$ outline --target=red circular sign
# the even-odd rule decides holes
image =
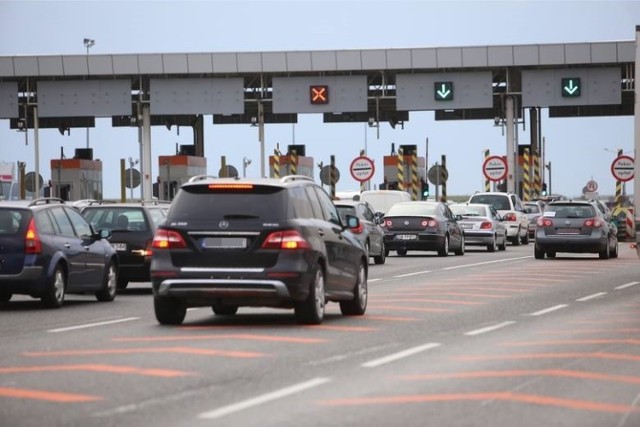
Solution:
[[[617,180],[625,182],[634,179],[634,159],[631,157],[626,155],[622,155],[613,160],[611,167],[611,171],[613,175]]]
[[[484,176],[491,181],[500,181],[504,179],[507,175],[507,164],[505,159],[499,156],[492,156],[485,159],[482,167]]]
[[[370,180],[373,176],[375,172],[375,168],[373,160],[365,156],[361,156],[356,158],[351,162],[350,169],[351,174],[354,179],[358,181],[363,182]]]

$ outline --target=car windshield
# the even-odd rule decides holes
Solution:
[[[485,207],[481,206],[457,205],[451,205],[449,206],[453,213],[457,215],[468,216],[485,216],[487,215]]]
[[[355,206],[341,205],[336,205],[336,207],[340,216],[342,222],[346,224],[346,215],[351,215],[356,216],[356,211]]]
[[[148,231],[148,226],[145,220],[142,208],[128,207],[99,207],[93,208],[89,207],[81,213],[95,229],[125,230],[144,231]]]
[[[545,212],[545,216],[552,216],[558,218],[591,218],[596,216],[595,208],[589,205],[555,205],[551,204],[546,208]]]
[[[205,185],[200,185],[183,188],[172,205],[168,215],[169,221],[210,221],[214,219],[227,219],[231,218],[244,219],[258,219],[263,222],[272,222],[277,223],[286,217],[287,208],[286,197],[286,192],[283,188],[268,186],[255,186],[249,189],[237,188],[212,189]]]
[[[431,216],[436,215],[437,211],[437,204],[413,203],[399,203],[392,206],[387,213],[386,216]]]
[[[471,197],[470,202],[473,203],[479,203],[492,205],[496,210],[511,210],[508,196],[504,195],[492,194],[479,194]]]

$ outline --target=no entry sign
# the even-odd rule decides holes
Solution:
[[[363,182],[370,180],[373,176],[375,171],[375,167],[373,161],[369,158],[364,156],[360,156],[353,160],[350,166],[350,171],[353,178],[358,181]]]
[[[507,165],[506,160],[501,157],[497,156],[493,156],[486,158],[483,164],[483,173],[486,178],[491,181],[501,181],[506,177],[507,173]]]
[[[611,167],[611,171],[614,177],[618,180],[623,182],[632,180],[634,177],[634,159],[629,156],[623,155],[617,157],[612,163]]]

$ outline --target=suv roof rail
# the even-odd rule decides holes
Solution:
[[[310,181],[314,182],[313,178],[310,177],[305,175],[287,175],[279,179],[281,183],[285,183],[290,181],[294,181],[301,180]]]
[[[169,200],[141,200],[141,204],[144,205],[154,205],[167,204],[171,204],[171,201]]]
[[[65,204],[65,201],[60,198],[45,197],[41,198],[38,198],[31,201],[28,206],[40,205],[45,204],[56,203]]]
[[[195,175],[190,178],[189,179],[188,181],[189,183],[203,180],[208,179],[217,179],[218,177],[210,175],[202,174],[198,175]]]

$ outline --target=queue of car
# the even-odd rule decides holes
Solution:
[[[467,246],[484,246],[488,252],[505,251],[508,243],[521,246],[533,238],[535,259],[554,258],[558,252],[598,254],[601,260],[618,256],[617,230],[605,205],[595,200],[578,201],[566,200],[522,202],[516,194],[503,192],[477,192],[464,203],[449,203],[442,201],[411,201],[408,193],[389,190],[365,192],[351,196],[349,200],[332,200],[324,189],[306,176],[288,176],[278,179],[224,179],[198,175],[182,186],[173,203],[159,201],[118,203],[90,200],[70,204],[55,198],[0,203],[0,302],[8,302],[15,293],[39,298],[49,308],[61,307],[67,294],[93,294],[98,301],[110,301],[131,282],[151,282],[156,318],[160,324],[182,324],[189,307],[208,306],[218,316],[232,316],[243,306],[291,309],[299,323],[318,324],[323,321],[326,303],[336,302],[344,315],[363,315],[367,309],[369,260],[383,265],[391,251],[402,257],[410,251],[435,251],[438,256],[464,255]]]

